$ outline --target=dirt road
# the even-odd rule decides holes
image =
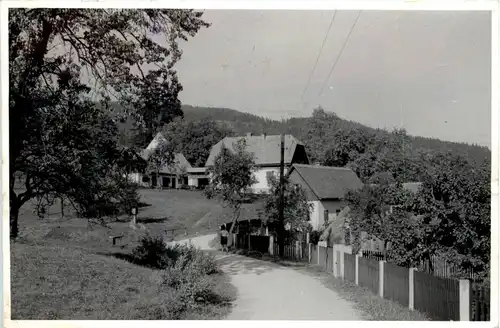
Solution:
[[[216,235],[209,235],[192,238],[191,242],[198,247],[214,253],[223,270],[231,277],[232,283],[238,290],[238,296],[232,312],[226,319],[231,320],[362,320],[360,314],[356,312],[350,303],[340,298],[338,294],[322,285],[320,281],[313,277],[301,273],[291,268],[284,267],[277,264],[237,255],[221,253],[210,249],[209,243]],[[188,239],[177,243],[189,243]]]

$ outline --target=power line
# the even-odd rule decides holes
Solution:
[[[336,16],[337,12],[337,10],[335,10],[324,38],[319,52],[318,53],[315,63],[309,75],[309,77],[301,95],[300,101],[301,103],[303,102],[303,98],[307,89],[309,86],[314,72],[316,68],[325,45],[329,34]]]
[[[341,56],[346,45],[355,26],[359,18],[362,11],[363,10],[360,10],[354,22],[342,47],[330,71],[321,88],[319,94],[318,92],[318,97],[323,92],[324,88],[328,81]]]

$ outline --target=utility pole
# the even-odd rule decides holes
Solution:
[[[280,157],[280,182],[279,205],[279,232],[278,236],[279,250],[279,256],[283,258],[284,252],[284,221],[284,162],[285,138],[284,134],[281,134]]]

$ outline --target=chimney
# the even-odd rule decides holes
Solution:
[[[250,132],[245,135],[248,137],[250,137],[254,135]]]

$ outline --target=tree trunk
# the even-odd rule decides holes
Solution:
[[[62,196],[60,199],[61,204],[60,202],[61,210],[61,218],[64,218],[64,199]]]
[[[13,190],[11,188],[10,195],[10,235],[11,239],[13,239],[17,238],[19,233],[18,220],[19,212],[21,205],[20,201],[19,201],[17,196]]]
[[[233,219],[229,232],[230,237],[231,235],[231,242],[232,240],[232,234],[234,230],[234,228],[238,219],[240,215],[239,210],[240,212],[240,208],[238,207],[233,210]],[[227,245],[230,246],[232,245]],[[228,239],[229,241],[229,238]]]

